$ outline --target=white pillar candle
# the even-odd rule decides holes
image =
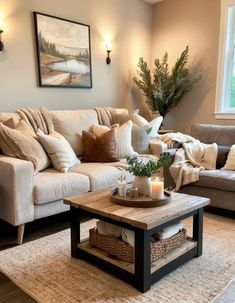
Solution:
[[[153,178],[152,181],[152,193],[151,197],[154,199],[158,200],[160,199],[164,199],[164,179],[162,178]]]

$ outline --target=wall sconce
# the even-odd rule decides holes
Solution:
[[[4,31],[4,24],[3,17],[0,13],[0,51],[3,51],[4,47],[4,45],[1,39],[2,34]]]
[[[106,48],[107,54],[106,63],[109,65],[111,62],[110,54],[112,47],[111,43],[109,42],[106,43]]]

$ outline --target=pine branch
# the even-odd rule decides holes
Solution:
[[[169,72],[168,58],[168,54],[166,51],[161,61],[159,59],[155,59],[154,63],[153,76],[153,80],[151,76],[151,72],[143,58],[139,58],[138,69],[138,73],[140,80],[136,77],[132,79],[141,90],[146,98],[146,102],[152,111],[158,111],[163,117],[174,107],[181,101],[183,96],[189,91],[191,90],[195,83],[196,83],[201,79],[201,75],[196,75],[192,76],[187,66],[189,55],[189,48],[188,45],[177,60],[171,71],[171,75]]]

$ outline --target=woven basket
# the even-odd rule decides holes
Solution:
[[[134,262],[134,248],[130,245],[126,243],[121,240],[111,236],[99,234],[96,228],[94,228],[89,230],[89,244],[104,251],[110,255],[127,262],[132,263]],[[168,253],[182,245],[186,240],[186,230],[184,229],[177,234],[167,239],[151,242],[151,262],[154,262]]]

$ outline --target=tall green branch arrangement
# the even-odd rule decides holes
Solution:
[[[134,76],[133,80],[136,84],[142,91],[146,99],[147,104],[152,111],[159,111],[161,116],[165,117],[168,112],[179,103],[184,95],[192,89],[193,85],[201,79],[201,75],[192,75],[187,67],[188,60],[189,56],[189,47],[187,46],[172,68],[171,74],[169,70],[168,59],[168,54],[166,51],[163,57],[161,63],[159,59],[155,59],[154,64],[153,75],[150,70],[147,63],[142,57],[139,59],[138,68],[138,74],[140,79]]]
[[[127,158],[127,165],[128,163],[127,171],[135,176],[146,177],[150,177],[154,174],[158,173],[162,167],[163,167],[169,164],[170,159],[168,154],[162,154],[159,159],[158,161],[152,160],[153,159],[149,160],[146,164],[145,161],[141,158],[136,156],[130,157]]]

